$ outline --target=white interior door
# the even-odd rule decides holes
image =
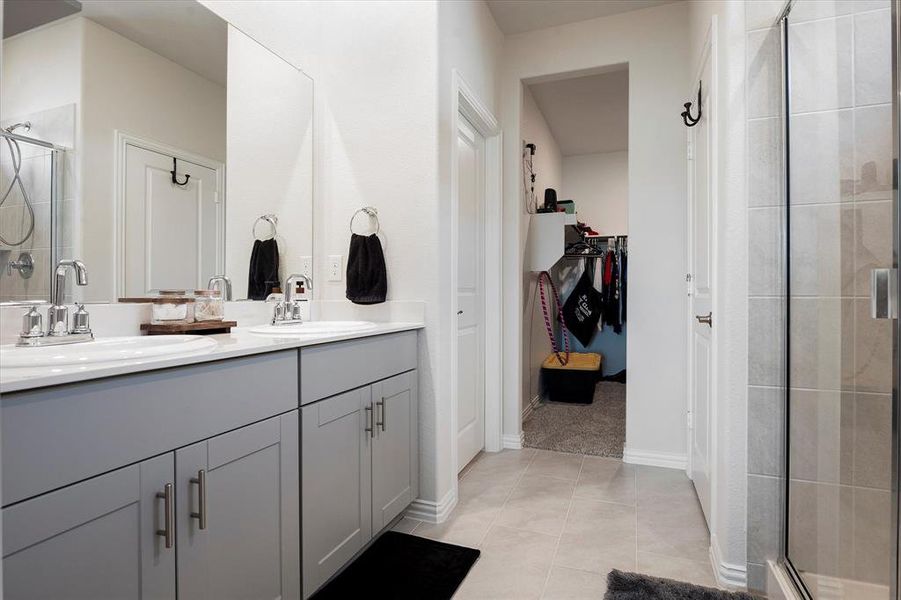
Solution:
[[[484,399],[485,380],[484,373],[483,255],[484,249],[483,232],[485,188],[484,181],[484,138],[461,117],[457,135],[457,198],[458,238],[457,242],[458,370],[457,378],[458,468],[462,469],[483,449],[485,436]]]
[[[179,186],[172,182],[173,157],[129,144],[126,148],[124,216],[124,284],[118,288],[127,296],[144,296],[149,290],[204,288],[209,277],[223,269],[224,211],[223,209],[216,170],[179,159],[177,172],[178,182],[191,175],[187,185]]]
[[[711,496],[710,473],[711,417],[713,361],[712,331],[716,316],[712,315],[713,241],[713,195],[715,191],[714,170],[712,166],[712,153],[713,141],[711,127],[714,107],[710,93],[710,60],[708,52],[702,71],[703,113],[700,122],[689,130],[690,157],[689,168],[690,186],[689,201],[690,221],[689,225],[690,253],[689,294],[689,362],[690,424],[690,474],[709,526]]]

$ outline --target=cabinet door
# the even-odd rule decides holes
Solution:
[[[33,599],[85,600],[174,599],[176,593],[174,531],[172,512],[166,513],[166,499],[156,496],[165,494],[169,483],[169,502],[173,501],[173,454],[164,455],[81,482],[7,508],[3,510],[3,597],[8,600]],[[157,533],[170,529],[170,547],[166,547],[166,537]]]
[[[304,598],[309,597],[371,539],[371,447],[373,431],[373,417],[370,388],[365,386],[301,408],[302,434],[302,556]]]
[[[372,468],[372,511],[373,531],[377,532],[386,526],[418,496],[418,430],[416,380],[416,374],[414,370],[373,384],[372,391],[376,422],[376,435],[373,445]]]
[[[176,451],[178,551],[178,600],[241,600],[298,599],[300,592],[299,570],[298,412],[294,411],[210,439]]]

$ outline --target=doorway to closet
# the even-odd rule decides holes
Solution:
[[[524,369],[523,444],[529,448],[615,458],[623,457],[626,426],[626,361],[628,277],[628,176],[629,146],[628,123],[629,75],[628,65],[616,65],[585,75],[553,78],[523,84],[523,103],[521,112],[523,200],[530,217],[526,257],[524,336]]]

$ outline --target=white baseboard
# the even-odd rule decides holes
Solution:
[[[623,458],[625,463],[666,468],[685,470],[687,466],[687,456],[683,454],[646,451],[628,448],[625,448]]]
[[[444,522],[455,507],[457,503],[457,491],[455,488],[448,491],[442,499],[437,502],[421,499],[414,500],[405,512],[405,516],[415,519],[435,524]]]
[[[526,403],[525,407],[523,408],[521,416],[522,422],[525,422],[535,409],[539,403],[541,399],[541,395],[537,395],[530,400],[530,401]]]
[[[504,434],[502,437],[502,444],[504,449],[514,449],[518,450],[523,448],[524,435],[521,431],[519,434]]]
[[[745,563],[741,565],[732,563],[728,563],[723,560],[719,549],[717,537],[714,534],[711,538],[709,553],[712,568],[718,585],[725,588],[743,590],[747,588],[747,567]]]

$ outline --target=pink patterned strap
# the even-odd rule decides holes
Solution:
[[[546,270],[539,274],[538,284],[543,315],[547,333],[554,353],[561,366],[565,366],[568,363],[570,355],[570,348],[568,330],[565,323],[558,291],[549,274]],[[552,292],[557,311],[557,318],[561,325],[563,341],[563,355],[562,355],[555,336],[550,317],[550,312],[545,292],[545,281],[548,284]]]

